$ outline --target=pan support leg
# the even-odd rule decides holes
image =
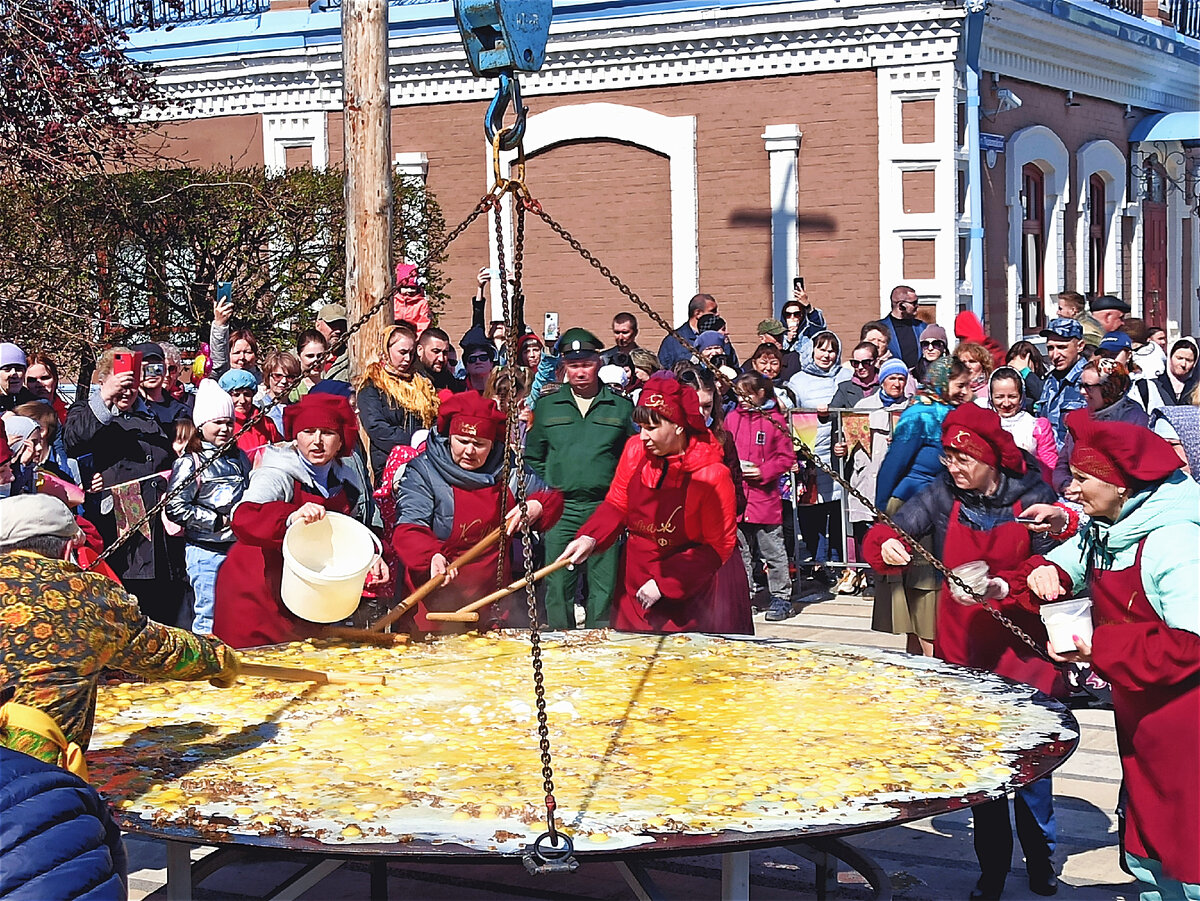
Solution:
[[[749,852],[724,853],[721,858],[722,874],[721,896],[722,901],[745,901],[749,898],[750,878],[750,856]]]
[[[640,863],[617,860],[615,865],[639,901],[666,901],[666,897],[657,886],[645,868]]]

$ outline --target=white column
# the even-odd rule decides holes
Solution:
[[[771,219],[771,252],[773,316],[779,317],[783,306],[790,299],[792,281],[798,273],[798,154],[803,134],[797,124],[766,125],[762,135],[769,160]]]

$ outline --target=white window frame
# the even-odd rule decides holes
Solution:
[[[1076,234],[1076,290],[1085,296],[1089,288],[1090,256],[1090,214],[1087,206],[1090,202],[1090,183],[1092,175],[1099,175],[1105,184],[1105,246],[1104,279],[1106,293],[1116,296],[1121,294],[1122,278],[1120,244],[1120,217],[1127,191],[1127,160],[1115,144],[1107,140],[1094,140],[1081,146],[1076,153],[1076,188],[1080,206]]]

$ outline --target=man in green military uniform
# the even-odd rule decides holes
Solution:
[[[557,524],[544,535],[546,560],[555,560],[606,495],[626,440],[632,432],[632,403],[604,386],[599,379],[601,341],[583,328],[571,328],[562,335],[558,347],[565,366],[565,385],[536,400],[533,425],[528,434],[525,459],[538,475],[563,493],[564,511]],[[619,549],[614,547],[587,560],[586,627],[593,628],[608,625],[610,608],[616,583]],[[579,568],[560,569],[546,577],[545,601],[549,628],[557,629],[575,628],[574,603]]]

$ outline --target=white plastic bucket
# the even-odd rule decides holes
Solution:
[[[1084,597],[1040,605],[1039,612],[1042,620],[1046,627],[1052,650],[1059,654],[1069,653],[1077,650],[1073,636],[1077,636],[1090,643],[1093,633],[1093,625],[1091,613],[1092,603],[1090,598]]]
[[[328,511],[325,517],[313,523],[295,522],[286,530],[282,547],[283,567],[280,598],[291,612],[308,622],[329,623],[345,619],[355,611],[360,601],[367,573],[382,553],[382,543],[367,527],[347,515]]]

